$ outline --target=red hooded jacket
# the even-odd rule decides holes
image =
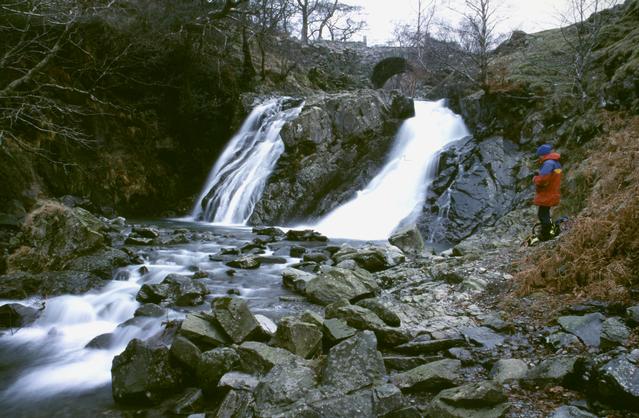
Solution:
[[[540,157],[540,161],[541,167],[538,175],[534,176],[533,181],[536,187],[536,191],[534,200],[534,204],[538,206],[545,206],[549,207],[558,205],[560,201],[560,186],[562,174],[561,164],[559,162],[560,154],[556,153],[551,153]]]

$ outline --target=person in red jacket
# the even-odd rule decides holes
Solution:
[[[534,204],[538,206],[538,217],[541,224],[541,229],[540,240],[545,241],[551,239],[552,221],[550,208],[559,205],[560,199],[560,186],[562,175],[562,167],[560,163],[560,154],[553,152],[552,145],[544,144],[537,149],[536,153],[539,158],[540,168],[538,174],[533,177],[533,181],[535,185],[536,189],[534,200]]]

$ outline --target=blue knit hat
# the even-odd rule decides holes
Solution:
[[[539,147],[536,152],[537,156],[541,156],[540,157],[548,154],[551,153],[552,149],[552,146],[548,144],[544,144]]]

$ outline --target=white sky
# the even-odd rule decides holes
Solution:
[[[560,16],[562,12],[566,11],[569,0],[496,0],[500,21],[497,28],[499,32],[506,33],[516,29],[531,33],[560,26]],[[369,44],[383,44],[391,38],[394,25],[401,22],[411,23],[416,17],[418,0],[344,0],[347,4],[363,6],[364,10],[362,18],[368,22],[368,29],[365,34]],[[453,9],[464,10],[459,5],[463,5],[463,0],[436,0],[438,5],[436,16],[442,19],[455,21],[458,15]],[[357,36],[352,40],[361,40],[361,36]],[[422,0],[425,5],[429,0]]]

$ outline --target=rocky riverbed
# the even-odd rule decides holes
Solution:
[[[2,366],[2,408],[13,416],[155,416],[199,414],[216,417],[370,417],[546,417],[636,416],[639,406],[639,352],[636,348],[639,307],[592,302],[565,306],[540,319],[525,305],[542,299],[522,298],[516,309],[504,310],[513,279],[513,263],[525,250],[518,246],[528,232],[526,221],[535,217],[530,210],[517,210],[447,251],[433,255],[410,229],[390,240],[396,244],[332,241],[313,231],[286,231],[276,228],[215,228],[189,223],[163,222],[132,224],[121,218],[100,220],[84,210],[48,201],[29,215],[7,250],[7,274],[0,276],[0,297],[6,300],[0,308]]]

